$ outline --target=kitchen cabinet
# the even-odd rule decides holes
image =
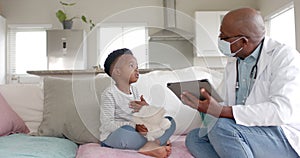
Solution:
[[[224,16],[227,12],[225,11],[199,11],[195,12],[195,31],[196,35],[195,39],[196,45],[194,51],[197,57],[201,57],[223,56],[218,50],[217,43],[219,32],[220,25],[222,20]]]

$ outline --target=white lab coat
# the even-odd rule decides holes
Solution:
[[[260,58],[258,62],[258,69],[257,78],[249,95],[244,105],[235,105],[235,93],[236,71],[236,58],[229,59],[225,70],[224,95],[225,105],[233,105],[233,114],[237,124],[248,126],[281,126],[289,142],[296,152],[300,155],[300,56],[299,52],[266,37],[264,43]]]

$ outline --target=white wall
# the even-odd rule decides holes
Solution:
[[[293,2],[293,0],[276,0],[276,4],[274,0],[258,0],[258,2],[259,10],[260,10],[262,15],[265,16],[267,16],[273,13],[287,4]]]
[[[84,14],[88,17],[93,19],[95,23],[106,21],[115,22],[144,22],[151,26],[159,27],[163,27],[163,10],[161,9],[163,1],[161,0],[65,0],[65,2],[78,2],[74,7],[67,9],[73,15],[80,15]],[[61,29],[62,27],[55,15],[56,10],[61,9],[61,7],[58,0],[0,0],[0,5],[2,9],[2,13],[7,19],[7,24],[52,24],[54,29]],[[195,11],[203,10],[207,11],[228,10],[245,6],[257,8],[257,4],[256,0],[245,1],[245,0],[189,0],[177,0],[176,3],[178,12],[179,11],[186,16],[177,16],[177,27],[185,30],[194,33],[194,23],[186,19],[193,19]],[[96,42],[96,31],[94,31],[90,37],[88,43],[90,44],[88,48],[88,67],[97,64],[97,51],[96,44],[91,42]],[[183,55],[189,58],[193,56],[192,48],[186,46],[186,49],[181,50]],[[87,29],[87,27],[78,21],[74,25],[74,29],[83,28]],[[149,53],[156,57],[160,55],[157,51],[151,53],[151,49]],[[149,6],[160,7],[155,9],[149,9]],[[125,14],[124,14],[123,10],[127,10]]]
[[[14,0],[0,0],[0,7],[1,5],[3,15],[7,18],[7,23],[9,24],[30,23],[28,24],[37,23],[48,23],[53,24],[54,28],[61,28],[61,25],[58,21],[55,16],[55,12],[59,9],[61,9],[61,7],[58,0]],[[74,15],[79,15],[83,14],[87,16],[92,18],[96,23],[101,21],[123,10],[146,6],[162,6],[162,0],[64,0],[67,2],[76,2],[77,4],[73,7],[69,9],[69,12]],[[200,10],[227,10],[243,6],[248,6],[253,7],[257,9],[256,0],[247,1],[243,0],[199,0],[177,0],[176,2],[178,10],[183,12],[187,14],[192,17],[194,16],[194,12]],[[162,23],[162,17],[160,17],[156,14],[152,14],[152,18],[142,20],[150,22],[157,22]],[[126,17],[132,20],[141,16],[137,14],[132,17]],[[186,24],[181,24],[180,19],[178,19],[178,24],[183,26]],[[185,26],[188,28],[193,28],[190,26]],[[149,14],[145,12],[144,14]]]
[[[7,19],[7,24],[28,24],[43,23],[52,24],[54,29],[62,29],[62,27],[55,15],[56,10],[63,9],[58,0],[22,0],[23,1],[17,0],[0,0],[0,3],[2,7],[2,13]],[[128,1],[110,0],[65,0],[65,2],[76,2],[76,5],[70,8],[68,6],[67,11],[70,15],[79,16],[84,15],[93,19],[97,23],[112,15],[121,11],[127,9],[144,6],[160,6],[161,0],[126,0]],[[83,27],[79,19],[74,23],[74,27],[78,29]]]
[[[296,26],[295,25],[296,31],[296,47],[299,52],[300,52],[300,28],[299,30],[300,26],[300,0],[295,0],[294,3],[295,9],[294,7],[295,11],[295,17],[296,17],[298,18],[295,18]]]

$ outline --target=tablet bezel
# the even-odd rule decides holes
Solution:
[[[179,82],[171,82],[167,83],[167,87],[181,100],[180,94],[181,96],[182,92],[187,91],[191,93],[195,96],[200,96],[198,97],[201,101],[202,100],[206,99],[204,98],[200,95],[200,90],[201,88],[205,88],[212,97],[218,102],[223,102],[223,100],[213,87],[208,80],[209,79],[204,79],[200,80],[196,80]]]

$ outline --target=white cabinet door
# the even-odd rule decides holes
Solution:
[[[5,63],[6,59],[5,51],[6,49],[5,50],[6,42],[6,19],[0,15],[0,84],[5,84],[5,79],[6,65],[6,61]]]
[[[100,66],[102,69],[104,64],[106,57],[107,59],[108,54],[117,49],[123,48],[127,48],[131,50],[137,59],[140,68],[148,68],[149,55],[148,52],[148,31],[145,25],[146,24],[128,24],[124,23],[122,24],[105,24],[99,27],[99,46],[98,53],[100,60]]]
[[[219,32],[220,25],[223,17],[226,13],[226,11],[198,11],[196,12],[195,13],[195,29],[196,35],[195,39],[196,45],[195,51],[198,57],[208,56],[223,56],[218,50],[217,43]]]

